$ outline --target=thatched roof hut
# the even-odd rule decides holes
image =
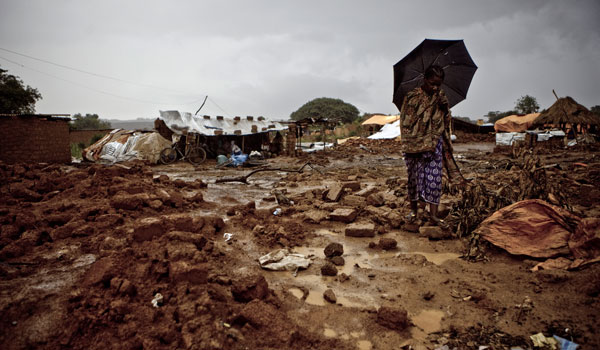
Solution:
[[[553,125],[557,126],[567,124],[577,124],[600,125],[600,118],[590,111],[584,106],[578,103],[571,97],[567,96],[559,99],[549,108],[541,112],[539,116],[535,120],[533,124],[534,126],[547,125]]]

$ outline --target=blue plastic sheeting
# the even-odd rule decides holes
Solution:
[[[237,166],[241,165],[247,161],[248,157],[248,155],[246,154],[240,154],[238,155],[232,155],[231,158],[233,161],[232,165],[237,167]]]
[[[575,350],[577,349],[579,345],[575,343],[561,337],[555,335],[553,336],[561,345],[561,350]]]

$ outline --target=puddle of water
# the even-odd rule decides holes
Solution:
[[[300,285],[307,288],[309,292],[305,302],[308,304],[318,306],[324,306],[330,304],[323,298],[323,294],[330,286],[326,285],[334,278],[315,275],[299,275],[291,280],[289,276],[282,277],[290,284]],[[337,304],[347,307],[355,307],[357,308],[370,307],[376,304],[376,301],[371,297],[365,298],[365,295],[341,295],[341,291],[333,289],[336,294]],[[304,295],[304,293],[299,287],[292,287],[287,290],[297,298],[301,300]]]
[[[406,253],[400,253],[396,256],[400,256],[402,254],[417,254],[422,255],[429,261],[436,265],[440,265],[446,261],[451,260],[457,259],[462,255],[455,253],[439,253],[417,252],[408,252]]]
[[[293,287],[288,290],[293,296],[299,299],[303,299],[302,298],[304,294],[303,291],[298,288]]]
[[[325,328],[323,334],[324,336],[329,338],[333,338],[337,337],[337,332],[334,330],[329,328]]]
[[[330,230],[326,229],[317,229],[316,231],[315,229],[315,234],[320,235],[324,235],[324,236],[328,235],[333,236],[340,236],[339,234]]]
[[[370,350],[372,349],[372,345],[371,341],[367,340],[361,340],[357,342],[357,346],[359,350]]]
[[[418,339],[425,339],[427,335],[433,333],[437,332],[441,330],[441,321],[444,316],[444,312],[440,310],[424,310],[411,318],[412,322],[416,326],[411,329],[411,334],[413,338]]]

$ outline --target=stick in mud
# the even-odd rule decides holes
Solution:
[[[236,182],[240,182],[248,184],[247,179],[251,176],[256,173],[266,171],[277,171],[292,172],[296,172],[300,173],[303,171],[304,167],[308,166],[315,170],[321,174],[324,174],[320,170],[312,166],[310,162],[305,164],[297,170],[292,169],[274,168],[268,168],[258,169],[253,171],[246,175],[237,177],[229,178],[221,178],[216,180],[215,183]]]

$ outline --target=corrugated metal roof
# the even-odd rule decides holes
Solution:
[[[225,118],[221,116],[214,117],[208,116],[195,116],[188,112],[170,111],[160,111],[160,118],[175,134],[190,133],[197,133],[208,136],[225,135],[246,135],[272,131],[277,131],[286,130],[288,127],[281,123],[268,120],[262,117],[255,118],[250,116],[246,117]]]

